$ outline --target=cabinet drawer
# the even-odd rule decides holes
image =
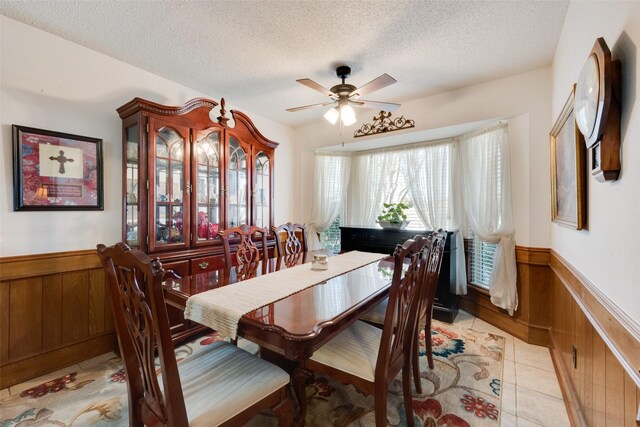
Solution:
[[[218,270],[225,267],[224,256],[219,254],[218,256],[209,256],[205,257],[195,258],[190,261],[191,267],[191,274],[195,274]]]
[[[171,270],[175,273],[181,277],[185,277],[189,275],[189,262],[185,260],[186,261],[177,261],[173,262],[161,263],[165,271]]]

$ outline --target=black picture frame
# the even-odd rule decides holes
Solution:
[[[13,140],[13,187],[14,211],[93,210],[104,210],[102,139],[17,125],[13,124],[12,128]]]

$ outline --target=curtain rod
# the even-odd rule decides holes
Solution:
[[[358,151],[354,151],[353,154],[355,156],[373,154],[384,152],[395,151],[401,151],[425,147],[425,146],[444,145],[449,144],[455,142],[454,136],[449,138],[443,138],[434,140],[424,141],[420,142],[380,148],[368,150]]]
[[[500,120],[481,128],[454,137],[442,138],[438,139],[398,145],[367,150],[347,152],[315,151],[315,155],[336,156],[359,156],[387,152],[402,151],[429,146],[444,145],[457,142],[461,139],[477,136],[493,130],[508,126],[508,120]]]
[[[502,120],[491,124],[480,129],[477,129],[459,136],[456,138],[460,139],[478,136],[491,131],[502,128],[506,128],[508,125],[508,121]]]

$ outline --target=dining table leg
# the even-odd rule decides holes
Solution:
[[[260,353],[260,357],[280,367],[289,373],[291,380],[291,386],[294,397],[298,404],[298,409],[295,415],[295,426],[300,427],[305,426],[305,422],[307,407],[306,392],[305,387],[313,377],[312,373],[304,368],[304,361],[287,359],[283,355],[261,346]]]
[[[313,376],[309,371],[305,369],[301,362],[294,370],[292,374],[292,385],[294,393],[298,402],[298,412],[295,419],[295,425],[298,427],[303,427],[305,423],[307,407],[306,390],[306,386]]]

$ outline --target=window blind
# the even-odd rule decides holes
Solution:
[[[469,283],[488,289],[489,289],[491,275],[493,270],[493,259],[497,244],[482,241],[478,236],[474,235],[469,227],[468,255],[467,260],[467,272],[469,279]]]

